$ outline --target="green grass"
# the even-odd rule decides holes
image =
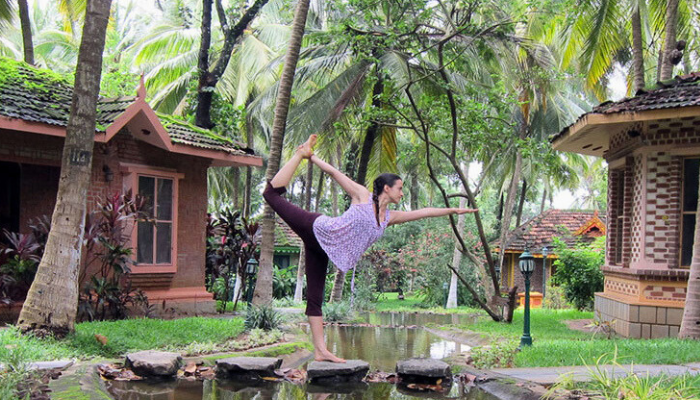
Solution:
[[[618,354],[617,362],[621,364],[681,364],[700,361],[700,345],[697,341],[672,339],[616,339],[610,340],[602,339],[574,341],[568,340],[544,339],[540,340],[534,339],[532,347],[524,349],[515,356],[515,366],[520,367],[582,365],[594,365],[599,358],[604,355]]]
[[[195,342],[206,343],[222,343],[237,336],[243,332],[243,320],[239,318],[226,319],[194,317],[174,320],[144,319],[136,319],[116,321],[92,322],[77,324],[75,333],[71,334],[64,340],[45,339],[41,340],[31,337],[23,336],[14,328],[0,331],[0,362],[5,362],[18,355],[12,352],[21,352],[21,358],[25,361],[52,360],[66,358],[118,357],[128,352],[152,349],[161,349],[176,350],[190,345]],[[104,336],[109,340],[104,346],[95,339],[95,333]]]
[[[387,293],[382,293],[379,297],[379,301],[374,305],[376,306],[375,311],[380,312],[386,312],[390,311],[395,312],[428,312],[446,314],[458,313],[459,314],[470,314],[483,313],[483,310],[467,307],[458,307],[454,309],[446,309],[443,307],[426,307],[424,306],[420,297],[415,295],[406,295],[404,300],[399,300],[397,292],[389,292]]]
[[[579,365],[595,365],[598,358],[606,354],[612,354],[617,350],[617,362],[623,364],[679,364],[700,361],[700,343],[694,341],[671,339],[627,339],[619,338],[608,340],[601,336],[569,329],[563,321],[577,319],[593,319],[593,313],[573,310],[558,310],[532,309],[531,314],[531,335],[533,339],[533,346],[524,348],[514,356],[515,367],[537,367]],[[478,323],[459,326],[463,329],[478,332],[495,342],[504,340],[518,341],[523,332],[523,310],[516,310],[512,324],[498,323],[485,316],[479,318]]]

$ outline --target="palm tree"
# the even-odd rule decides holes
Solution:
[[[29,8],[27,0],[18,0],[18,5],[23,39],[24,61],[30,65],[34,65],[34,48],[32,38],[32,27],[29,15]]]
[[[18,324],[23,331],[50,332],[60,337],[73,330],[78,302],[78,276],[86,211],[87,190],[90,182],[92,169],[92,155],[96,122],[96,105],[99,92],[104,46],[110,11],[111,0],[91,0],[87,6],[69,120],[67,125],[57,200],[52,220],[52,226],[43,256],[19,317]],[[85,158],[87,162],[75,162],[80,158]]]
[[[700,224],[696,224],[695,232],[694,236],[693,253],[688,280],[684,311],[678,336],[679,338],[700,339]],[[696,218],[700,218],[700,209],[699,207]],[[698,206],[700,207],[700,197],[698,197]]]
[[[292,32],[280,80],[270,146],[270,154],[266,171],[266,179],[271,180],[279,169],[281,155],[291,96],[291,91],[294,80],[295,69],[297,64],[309,8],[309,0],[299,0],[295,12],[292,28]],[[262,232],[263,236],[260,253],[260,267],[253,299],[254,304],[265,304],[272,301],[272,263],[274,248],[274,235],[275,219],[274,212],[270,206],[266,203],[264,214]]]

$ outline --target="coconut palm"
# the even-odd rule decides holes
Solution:
[[[291,91],[294,80],[294,76],[297,64],[309,8],[309,0],[299,0],[295,12],[290,39],[280,80],[270,145],[270,154],[266,171],[266,179],[271,180],[279,169],[281,155],[291,96]],[[274,248],[274,237],[275,219],[274,212],[267,203],[265,208],[262,231],[263,236],[260,253],[260,267],[253,299],[254,304],[266,304],[272,301],[272,263]]]
[[[96,117],[96,104],[99,93],[103,52],[110,10],[111,0],[91,0],[87,7],[77,68],[72,102],[66,134],[57,199],[45,251],[19,317],[18,324],[23,331],[44,331],[60,336],[73,331],[78,301],[78,270],[80,263],[86,206],[87,190],[90,182],[92,167],[92,157],[88,156],[88,162],[76,164],[71,161],[75,152],[91,155],[94,144]]]

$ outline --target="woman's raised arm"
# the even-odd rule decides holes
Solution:
[[[474,213],[478,211],[477,209],[455,208],[425,208],[412,211],[398,211],[394,210],[390,211],[389,225],[393,225],[426,218],[444,216],[452,214],[457,214]]]
[[[343,189],[351,198],[353,204],[358,203],[365,203],[369,201],[370,192],[363,186],[355,182],[331,165],[317,157],[316,155],[312,155],[309,160],[318,166],[322,171],[326,173],[340,185]]]

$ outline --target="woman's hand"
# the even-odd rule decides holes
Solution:
[[[478,209],[457,208],[456,208],[452,208],[453,213],[460,215],[463,214],[470,213],[474,213],[478,212]]]

